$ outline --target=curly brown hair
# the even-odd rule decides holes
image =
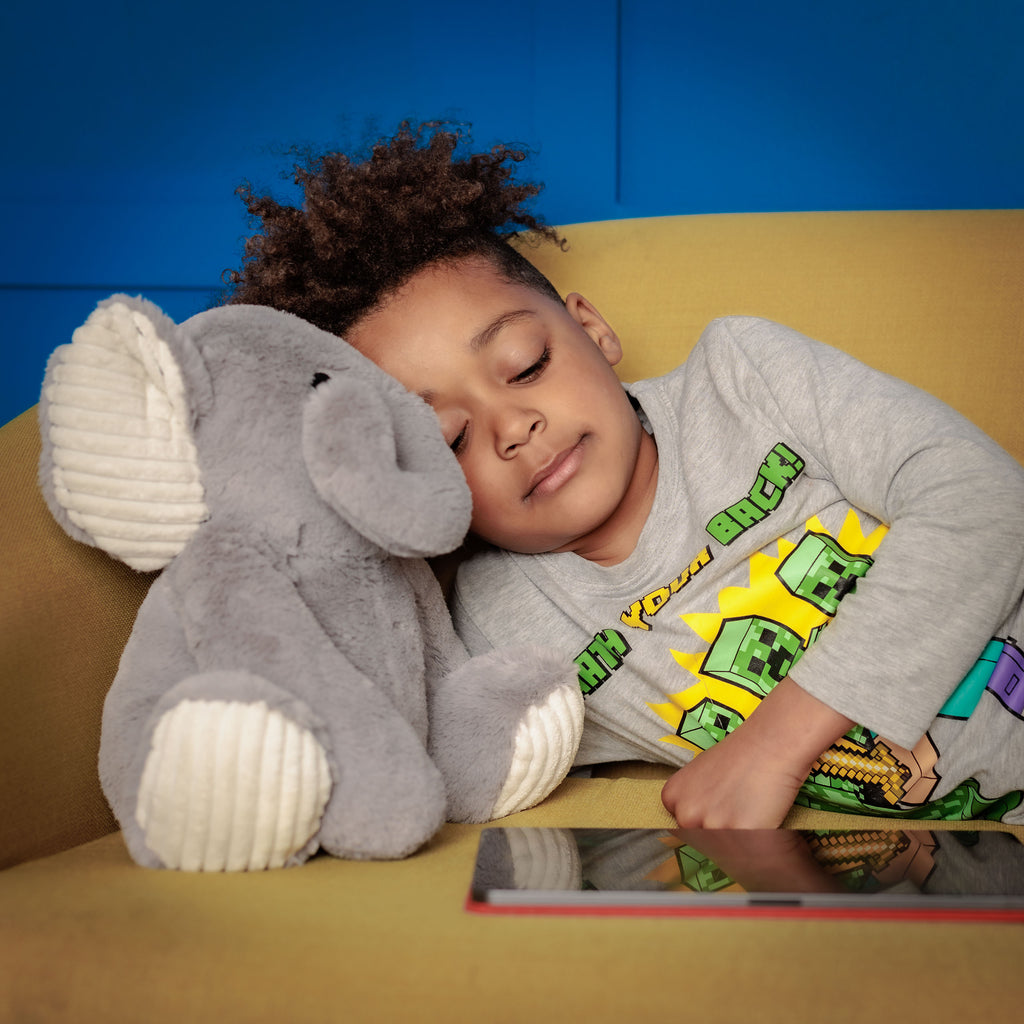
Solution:
[[[366,158],[353,159],[341,152],[327,152],[294,166],[294,179],[305,195],[302,207],[286,205],[244,183],[237,191],[252,217],[260,221],[260,229],[246,240],[242,269],[227,272],[227,302],[263,305],[291,312],[338,336],[425,266],[475,256],[487,258],[504,277],[560,298],[550,282],[508,242],[525,229],[533,239],[565,245],[556,232],[524,208],[543,186],[513,181],[514,167],[526,158],[525,151],[500,144],[487,152],[458,157],[457,150],[469,139],[465,130],[430,121],[415,129],[405,120],[392,137],[375,142]]]

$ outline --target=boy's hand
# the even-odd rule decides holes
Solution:
[[[786,678],[764,699],[752,715],[732,733],[671,776],[662,791],[662,801],[683,828],[772,828],[780,826],[817,757],[855,724]]]
[[[774,828],[780,825],[788,812],[806,775],[784,763],[781,757],[778,764],[770,763],[753,744],[745,744],[738,728],[734,733],[698,756],[688,765],[669,778],[662,791],[663,803],[682,828]]]

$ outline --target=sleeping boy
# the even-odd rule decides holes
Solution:
[[[664,377],[622,386],[615,373],[623,344],[592,303],[574,292],[564,299],[507,240],[516,228],[555,238],[524,206],[539,189],[511,180],[521,154],[505,147],[459,158],[457,132],[403,127],[362,161],[330,153],[297,172],[307,200],[300,211],[244,190],[249,210],[263,221],[233,282],[232,300],[284,308],[342,336],[431,405],[474,494],[473,533],[484,549],[461,565],[452,598],[455,624],[471,653],[509,644],[553,644],[576,662],[588,712],[577,765],[636,758],[679,766],[663,789],[663,800],[682,827],[775,827],[794,803],[905,817],[1024,819],[1023,654],[1013,637],[1024,637],[1024,469],[975,427],[936,399],[781,325],[752,318],[724,318],[709,325],[684,364]]]

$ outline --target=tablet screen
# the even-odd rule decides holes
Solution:
[[[512,828],[493,827],[482,832],[468,906],[477,911],[545,912],[738,914],[763,913],[823,916],[832,914],[931,915],[1024,920],[1024,846],[1011,832],[910,829],[776,830],[699,830]]]

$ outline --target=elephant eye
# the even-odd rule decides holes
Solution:
[[[322,372],[316,372],[313,377],[310,385],[314,388],[329,380],[330,380],[330,375]]]

